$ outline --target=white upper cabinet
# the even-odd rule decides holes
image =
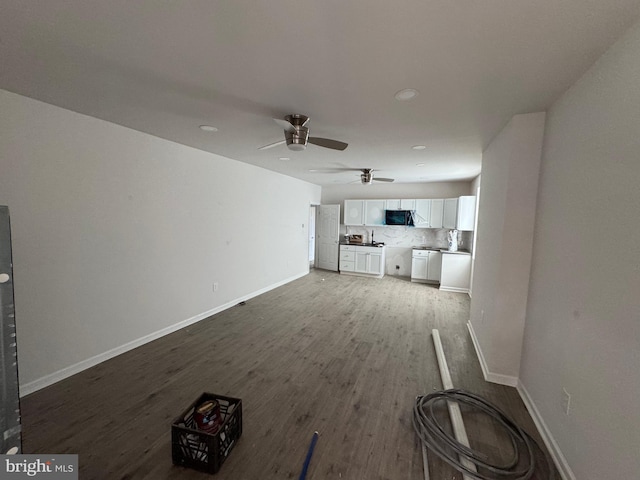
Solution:
[[[454,229],[469,231],[474,230],[475,222],[475,210],[476,196],[462,196],[458,198],[446,199],[444,201],[444,209],[443,228]]]
[[[443,228],[444,203],[444,199],[417,199],[415,202],[415,208],[414,223],[416,227],[423,228]]]
[[[344,225],[361,226],[380,226],[384,225],[385,217],[385,200],[345,200],[344,217]]]
[[[430,221],[429,219],[430,228],[443,228],[444,204],[444,199],[431,199],[430,216]]]
[[[401,200],[397,199],[388,199],[386,200],[385,201],[385,209],[388,210],[400,210]]]
[[[386,199],[386,210],[415,210],[416,206],[416,199]]]
[[[457,228],[456,224],[457,218],[458,198],[449,198],[444,200],[443,221],[443,228],[453,229]]]
[[[415,210],[416,208],[416,200],[414,199],[401,199],[400,202],[400,209],[403,210]]]
[[[474,225],[475,203],[475,196],[447,199],[392,199],[344,200],[344,224],[350,226],[385,226],[385,210],[409,210],[414,212],[414,225],[419,228],[445,228],[465,230],[472,230]]]
[[[416,199],[415,202],[415,206],[414,223],[415,227],[424,228],[431,228],[430,218],[431,220],[431,214],[432,200],[426,199]]]
[[[457,226],[458,230],[470,231],[474,230],[475,224],[476,196],[461,196],[458,201],[457,218]]]
[[[385,224],[385,200],[366,200],[364,205],[365,209],[365,225],[372,226],[379,226]]]
[[[345,200],[344,217],[344,225],[364,225],[364,200]]]

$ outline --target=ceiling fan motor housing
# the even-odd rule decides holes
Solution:
[[[307,127],[296,127],[296,132],[289,132],[285,131],[285,136],[287,147],[291,150],[296,151],[300,151],[305,150],[307,145],[308,137],[309,132]]]
[[[362,184],[366,184],[368,185],[372,184],[373,178],[373,176],[371,172],[370,171],[366,171],[361,174],[361,180]]]
[[[285,137],[287,146],[290,150],[297,151],[305,150],[307,145],[309,132],[308,128],[306,125],[309,119],[307,116],[299,114],[293,114],[291,115],[286,115],[285,120],[291,124],[295,129],[295,131],[285,131]]]

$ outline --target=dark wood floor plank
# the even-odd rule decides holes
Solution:
[[[455,386],[476,392],[503,408],[514,420],[540,439],[515,389],[484,382],[466,326],[469,315],[469,297],[391,276],[380,279],[360,278],[313,270],[309,275],[228,310],[103,363],[22,399],[24,447],[26,453],[79,453],[81,479],[209,479],[206,474],[171,465],[170,427],[172,420],[204,391],[243,399],[243,435],[215,479],[281,479],[298,477],[313,431],[321,432],[307,478],[414,480],[423,479],[421,449],[412,428],[412,407],[416,396],[442,389],[430,329],[439,328]],[[490,420],[466,413],[467,430],[475,443],[501,459],[509,454],[507,438]],[[430,454],[431,478],[462,478],[453,469]]]

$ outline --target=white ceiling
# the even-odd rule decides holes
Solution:
[[[640,15],[640,0],[328,0],[311,2],[303,0],[0,0],[0,88],[178,142],[322,185],[345,184],[357,179],[356,173],[308,172],[339,167],[373,168],[401,183],[471,179],[480,172],[481,151],[514,114],[546,110]],[[257,147],[283,139],[283,131],[271,118],[293,113],[310,116],[310,134],[350,143],[343,153],[311,145],[303,152],[291,152],[284,145],[260,152]],[[393,95],[402,88],[415,88],[421,93],[410,102],[398,102]],[[197,128],[205,123],[220,129],[210,134]],[[417,152],[410,147],[420,144],[428,148]]]

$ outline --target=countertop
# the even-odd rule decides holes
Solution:
[[[377,243],[363,243],[345,242],[341,242],[338,244],[342,245],[357,246],[372,247],[376,247],[380,248],[385,247],[385,244],[376,242]]]
[[[442,253],[453,254],[464,255],[468,255],[472,254],[468,251],[463,249],[460,249],[457,251],[452,252],[445,248],[438,247],[420,246],[415,246],[411,248],[414,250],[419,250],[438,251]]]

